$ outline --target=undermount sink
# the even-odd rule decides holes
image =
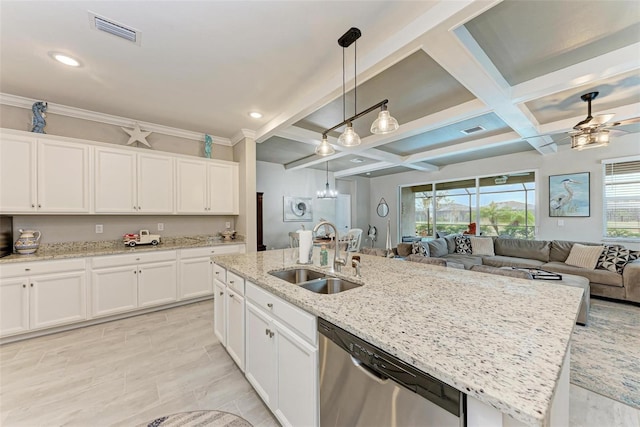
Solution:
[[[363,285],[340,278],[330,277],[326,277],[324,278],[318,279],[301,284],[301,287],[315,293],[326,294],[333,294],[356,288]]]
[[[300,287],[315,293],[324,294],[333,294],[356,288],[363,285],[348,280],[329,276],[322,272],[319,272],[305,268],[297,268],[295,269],[272,271],[268,273],[273,276],[293,284],[300,285]]]

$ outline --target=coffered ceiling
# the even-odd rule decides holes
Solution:
[[[434,0],[381,2],[377,1],[193,1],[70,1],[42,2],[4,1],[0,4],[0,92],[228,138],[247,128],[255,133],[258,160],[284,164],[286,169],[314,168],[324,170],[326,160],[336,177],[361,176],[373,177],[413,170],[432,171],[454,163],[512,153],[527,152],[553,157],[559,145],[569,142],[562,134],[587,115],[580,94],[598,90],[600,94],[593,104],[594,113],[615,113],[615,121],[640,116],[640,3],[636,1]],[[323,130],[383,99],[389,99],[389,111],[401,123],[398,132],[373,136],[368,129],[376,115],[375,111],[353,123],[363,142],[355,148],[336,147],[336,154],[324,159],[313,154]],[[89,10],[143,32],[138,46],[89,28]],[[342,101],[342,49],[336,41],[351,25],[363,30],[357,45],[357,106],[354,107],[353,46],[346,50],[346,112]],[[52,61],[48,54],[55,50],[78,57],[83,66],[72,70]],[[252,109],[264,114],[258,121],[247,116]],[[481,132],[464,135],[461,130],[482,126]],[[334,147],[341,129],[329,135]],[[638,132],[638,126],[626,126],[628,132]]]

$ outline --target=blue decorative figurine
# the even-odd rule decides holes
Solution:
[[[210,135],[206,134],[205,135],[205,143],[204,150],[206,159],[207,158],[211,158],[212,150],[212,138]]]
[[[48,104],[45,102],[35,102],[32,107],[33,116],[32,123],[32,128],[31,132],[45,134],[44,128],[46,125],[45,119],[46,115],[45,113],[47,109]]]

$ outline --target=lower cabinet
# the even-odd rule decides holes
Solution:
[[[235,244],[212,247],[207,247],[187,249],[180,250],[179,271],[179,292],[178,297],[180,300],[210,295],[213,293],[213,275],[216,270],[213,266],[212,256],[236,253],[244,253],[245,249],[244,244]]]
[[[222,345],[226,347],[227,343],[226,338],[226,315],[225,302],[226,284],[214,279],[214,333]]]
[[[244,372],[245,366],[245,300],[244,295],[245,283],[244,279],[234,273],[228,272],[223,268],[214,264],[214,273],[215,277],[214,282],[215,293],[214,298],[214,333],[218,338],[238,367]]]
[[[3,266],[0,278],[0,336],[5,336],[28,332],[34,330],[77,322],[85,320],[87,316],[86,303],[86,272],[84,259],[68,261],[47,261],[7,265]]]
[[[266,404],[284,426],[318,426],[318,361],[317,334],[315,330],[315,317],[269,293],[247,281],[246,288],[246,377]]]
[[[230,288],[227,288],[226,309],[226,313],[227,335],[226,339],[227,343],[227,351],[239,368],[244,372],[245,366],[245,299],[240,293],[236,292]]]

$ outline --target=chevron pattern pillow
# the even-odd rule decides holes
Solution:
[[[598,260],[596,267],[598,269],[602,269],[621,274],[627,263],[637,258],[637,256],[634,252],[633,259],[630,250],[620,246],[605,246]]]
[[[427,257],[429,256],[428,247],[424,247],[426,246],[420,241],[417,241],[412,243],[412,254],[413,254],[421,255]]]

